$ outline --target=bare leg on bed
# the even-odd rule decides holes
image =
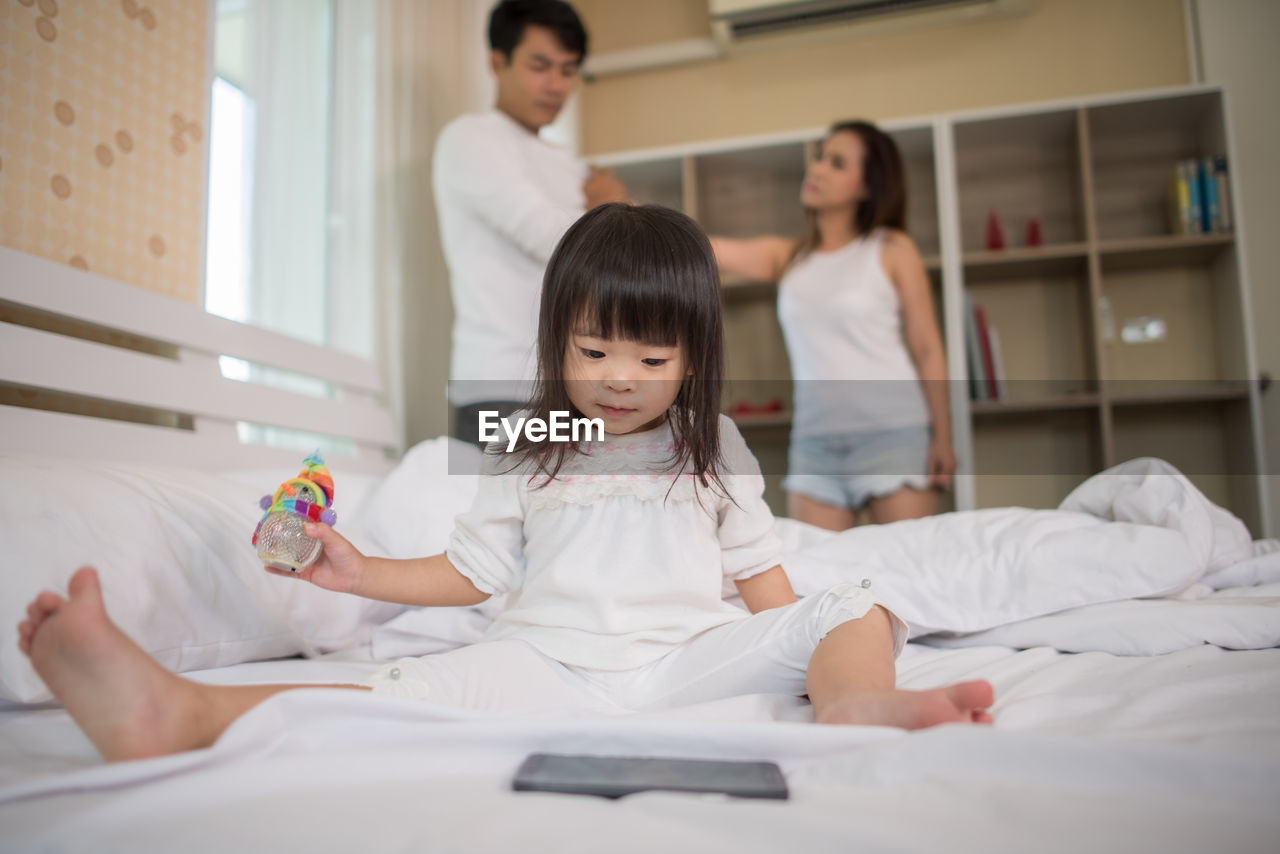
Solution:
[[[808,667],[807,686],[817,723],[874,724],[916,729],[947,723],[992,723],[992,717],[987,710],[993,703],[993,688],[984,680],[965,682],[926,691],[895,690],[895,669],[892,650],[893,636],[890,618],[883,608],[876,606],[862,618],[843,623],[825,637],[814,652]]]
[[[19,645],[53,694],[107,760],[140,758],[206,747],[212,744],[237,717],[277,692],[301,687],[331,687],[360,688],[353,685],[327,686],[277,685],[239,686],[213,686],[194,683],[168,671],[128,637],[107,617],[97,574],[92,568],[82,568],[70,579],[68,599],[51,592],[41,593],[27,608],[28,619],[19,624]]]

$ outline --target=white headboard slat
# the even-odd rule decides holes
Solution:
[[[240,469],[296,465],[310,450],[321,447],[331,467],[371,473],[388,472],[401,449],[395,421],[382,401],[380,373],[373,361],[333,351],[287,336],[212,316],[196,306],[0,246],[0,452],[84,456],[99,459]],[[246,382],[222,377],[219,356],[230,356],[317,380],[335,396],[319,397],[270,385],[281,380],[275,371],[249,370]],[[151,412],[174,413],[185,417],[151,417]],[[240,421],[264,426],[241,431]]]
[[[0,247],[0,298],[46,312],[188,348],[219,355],[226,355],[307,375],[321,375],[335,383],[368,391],[381,391],[382,385],[377,369],[370,361],[294,338],[209,314],[200,307],[5,247]]]
[[[25,453],[91,460],[104,460],[226,471],[280,468],[286,473],[297,468],[301,460],[309,451],[238,443],[232,428],[230,437],[54,412],[0,405],[0,434],[6,438],[4,451],[12,451],[8,437],[22,437],[21,451]],[[332,469],[380,474],[390,470],[394,463],[377,447],[360,447],[355,455],[338,459],[325,455]]]
[[[370,442],[394,443],[393,423],[385,410],[361,400],[347,400],[342,407],[333,407],[332,401],[226,379],[176,361],[0,322],[0,361],[6,364],[5,377],[16,384],[199,416],[210,416],[231,421],[239,419]]]

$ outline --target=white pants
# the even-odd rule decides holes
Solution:
[[[631,670],[609,671],[566,665],[541,654],[533,646],[515,639],[483,642],[449,652],[398,660],[379,669],[367,683],[374,691],[476,710],[520,713],[583,710],[615,713],[687,705],[739,695],[761,693],[804,694],[808,663],[820,640],[839,624],[863,617],[877,603],[868,589],[847,583],[780,608],[767,610],[706,631],[655,661]],[[893,615],[895,658],[907,640],[907,627]]]

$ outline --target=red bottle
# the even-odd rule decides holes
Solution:
[[[1028,220],[1026,231],[1025,245],[1029,247],[1035,247],[1042,246],[1044,242],[1042,231],[1041,224],[1038,218],[1033,216]]]
[[[1005,248],[1005,241],[1002,227],[999,219],[994,209],[992,209],[989,214],[986,225],[985,242],[985,248],[988,250],[997,250]]]

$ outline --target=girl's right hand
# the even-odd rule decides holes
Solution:
[[[308,581],[322,588],[336,592],[355,593],[363,577],[367,558],[347,540],[327,525],[308,521],[303,529],[306,535],[320,540],[323,546],[320,556],[300,573],[264,567],[268,572]]]

